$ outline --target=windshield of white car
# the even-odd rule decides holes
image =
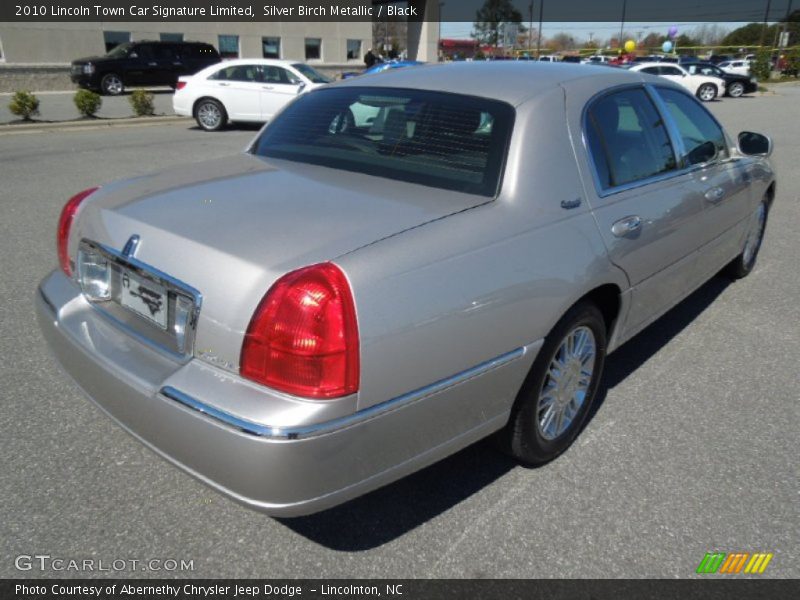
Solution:
[[[303,63],[296,63],[291,66],[298,71],[313,83],[325,84],[326,83],[331,83],[333,80],[323,75],[310,66]]]
[[[514,109],[508,104],[494,100],[450,93],[377,87],[343,87],[322,89],[304,95],[288,106],[264,131],[254,145],[253,153],[262,156],[318,165],[434,187],[492,197],[497,194],[514,119]]]

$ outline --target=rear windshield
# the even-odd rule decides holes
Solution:
[[[264,131],[253,147],[256,155],[312,164],[485,196],[493,196],[497,193],[514,119],[514,109],[508,104],[493,100],[447,93],[375,87],[345,87],[323,89],[303,95],[285,109]]]

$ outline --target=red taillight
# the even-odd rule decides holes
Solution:
[[[183,81],[178,81],[176,85],[176,90],[182,90],[187,84],[187,82]]]
[[[75,216],[83,200],[96,191],[99,187],[94,187],[83,191],[70,198],[64,206],[61,212],[58,224],[57,235],[57,249],[59,261],[61,268],[67,276],[72,276],[72,267],[68,251],[68,243],[70,231]]]
[[[275,389],[307,398],[322,399],[341,397],[357,392],[359,387],[359,340],[354,301],[349,283],[339,267],[331,263],[323,263],[303,268],[283,276],[271,287],[258,306],[249,324],[242,347],[240,369],[242,376]]]

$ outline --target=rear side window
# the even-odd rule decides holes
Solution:
[[[658,87],[657,92],[665,103],[669,112],[679,131],[684,147],[684,154],[683,159],[685,164],[696,164],[716,158],[727,158],[729,154],[724,134],[721,128],[700,103],[692,97],[678,90]],[[710,142],[714,144],[714,150],[710,152],[701,150],[701,146]]]
[[[676,169],[675,155],[665,127],[657,110],[643,89],[628,89],[603,96],[592,103],[587,110],[586,134],[587,144],[601,187],[608,188],[643,180]]]
[[[302,96],[288,106],[264,131],[254,146],[254,154],[312,164],[491,197],[497,193],[514,119],[514,110],[510,105],[495,100],[438,92],[371,87],[324,88]]]
[[[207,79],[246,82],[262,82],[261,73],[258,65],[238,65],[221,69]]]

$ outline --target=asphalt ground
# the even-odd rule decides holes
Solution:
[[[735,283],[717,277],[609,358],[597,411],[572,449],[550,465],[537,469],[520,468],[483,441],[415,475],[328,512],[301,519],[277,521],[223,498],[151,453],[95,409],[55,364],[38,332],[32,302],[38,282],[56,263],[53,237],[59,209],[71,193],[110,180],[138,175],[179,163],[224,155],[240,150],[255,133],[253,129],[206,134],[183,122],[158,127],[49,132],[0,136],[0,325],[0,395],[0,577],[89,576],[94,574],[46,570],[17,571],[14,558],[38,553],[66,559],[123,560],[177,559],[193,561],[193,572],[122,571],[137,576],[272,577],[691,577],[707,551],[775,553],[763,577],[800,577],[798,470],[800,317],[800,197],[800,86],[780,86],[778,95],[713,102],[710,108],[733,133],[746,128],[774,136],[778,192],[758,266],[750,277]]]

